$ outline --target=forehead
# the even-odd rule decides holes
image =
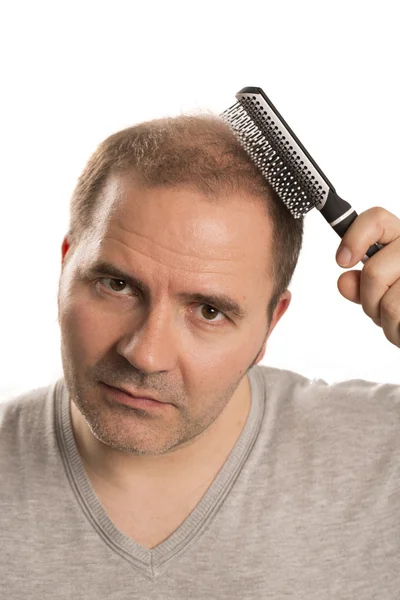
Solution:
[[[251,285],[260,281],[267,282],[270,263],[271,225],[262,200],[241,194],[211,198],[197,190],[185,186],[173,187],[146,187],[127,177],[113,176],[105,187],[96,216],[96,223],[85,253],[85,262],[104,260],[126,270],[130,268],[139,269],[143,272],[173,276],[214,281],[220,279],[235,284],[235,280]]]

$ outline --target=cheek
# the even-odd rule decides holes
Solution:
[[[254,340],[249,343],[249,336],[243,333],[239,336],[229,336],[216,339],[209,343],[196,343],[190,350],[190,345],[186,347],[182,367],[187,386],[197,390],[201,389],[204,394],[215,396],[216,389],[224,390],[242,378],[253,360],[258,347]]]
[[[111,336],[113,328],[108,319],[102,319],[94,308],[93,304],[74,299],[69,301],[65,306],[61,306],[60,315],[60,324],[62,336],[65,344],[73,355],[75,360],[81,359],[86,363],[94,363],[114,342]]]

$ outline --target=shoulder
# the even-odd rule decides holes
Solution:
[[[373,382],[360,379],[351,379],[330,384],[321,379],[310,379],[292,371],[267,367],[257,366],[257,377],[264,388],[266,402],[286,427],[319,432],[326,435],[339,434],[354,436],[358,433],[370,436],[370,442],[377,439],[382,435],[394,435],[400,440],[399,432],[400,424],[400,385]]]
[[[0,403],[0,454],[5,454],[5,449],[8,448],[8,454],[14,450],[18,454],[18,449],[22,446],[28,446],[33,439],[38,437],[44,432],[52,406],[51,400],[53,396],[54,389],[58,382],[54,382],[46,386],[39,387],[16,395]]]
[[[32,411],[33,407],[41,403],[47,395],[48,391],[51,386],[50,385],[32,389],[12,396],[0,402],[0,426],[11,421],[18,420],[24,413]]]
[[[397,411],[400,407],[400,385],[387,383],[381,383],[359,379],[352,379],[331,383],[319,378],[310,379],[296,372],[270,367],[258,366],[253,368],[257,371],[257,378],[262,381],[266,392],[284,395],[290,393],[292,400],[298,400],[302,403],[312,402],[333,404],[333,403],[348,407],[374,405],[385,408],[393,408]]]

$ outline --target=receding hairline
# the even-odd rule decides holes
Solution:
[[[99,195],[91,224],[80,238],[74,243],[74,247],[85,247],[85,242],[89,242],[89,247],[95,238],[99,243],[102,238],[101,231],[112,218],[118,218],[118,214],[123,208],[122,202],[124,198],[123,193],[107,206],[107,191],[110,186],[127,183],[140,189],[180,189],[198,192],[202,195],[198,200],[214,203],[226,203],[228,207],[230,202],[255,203],[264,208],[264,214],[267,220],[268,228],[265,243],[265,276],[270,279],[274,279],[274,263],[272,254],[274,239],[274,225],[271,217],[265,207],[265,197],[250,193],[246,188],[234,193],[226,188],[221,188],[213,193],[206,193],[193,183],[162,185],[150,185],[131,170],[119,169],[111,173]],[[105,211],[101,215],[98,211]]]
[[[75,243],[91,227],[100,193],[111,172],[126,167],[140,172],[145,182],[152,186],[156,184],[170,187],[189,183],[213,199],[224,197],[223,189],[234,193],[243,188],[253,196],[264,199],[267,214],[273,222],[273,246],[272,276],[276,283],[276,293],[271,304],[272,307],[290,282],[302,244],[303,219],[296,221],[269,185],[260,171],[252,161],[227,124],[216,114],[203,111],[199,114],[187,114],[151,120],[134,125],[111,135],[100,144],[89,160],[79,178],[71,199],[70,212],[69,237]]]

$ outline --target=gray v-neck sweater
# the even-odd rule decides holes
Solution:
[[[362,599],[397,600],[400,596],[400,386],[355,380],[329,385],[321,380],[311,380],[289,371],[257,366],[249,372],[253,400],[246,425],[218,475],[191,514],[170,537],[150,551],[121,533],[107,516],[86,475],[71,429],[70,401],[63,377],[49,386],[25,393],[0,405],[0,597],[9,600],[52,600],[78,598],[87,600],[290,599]]]

